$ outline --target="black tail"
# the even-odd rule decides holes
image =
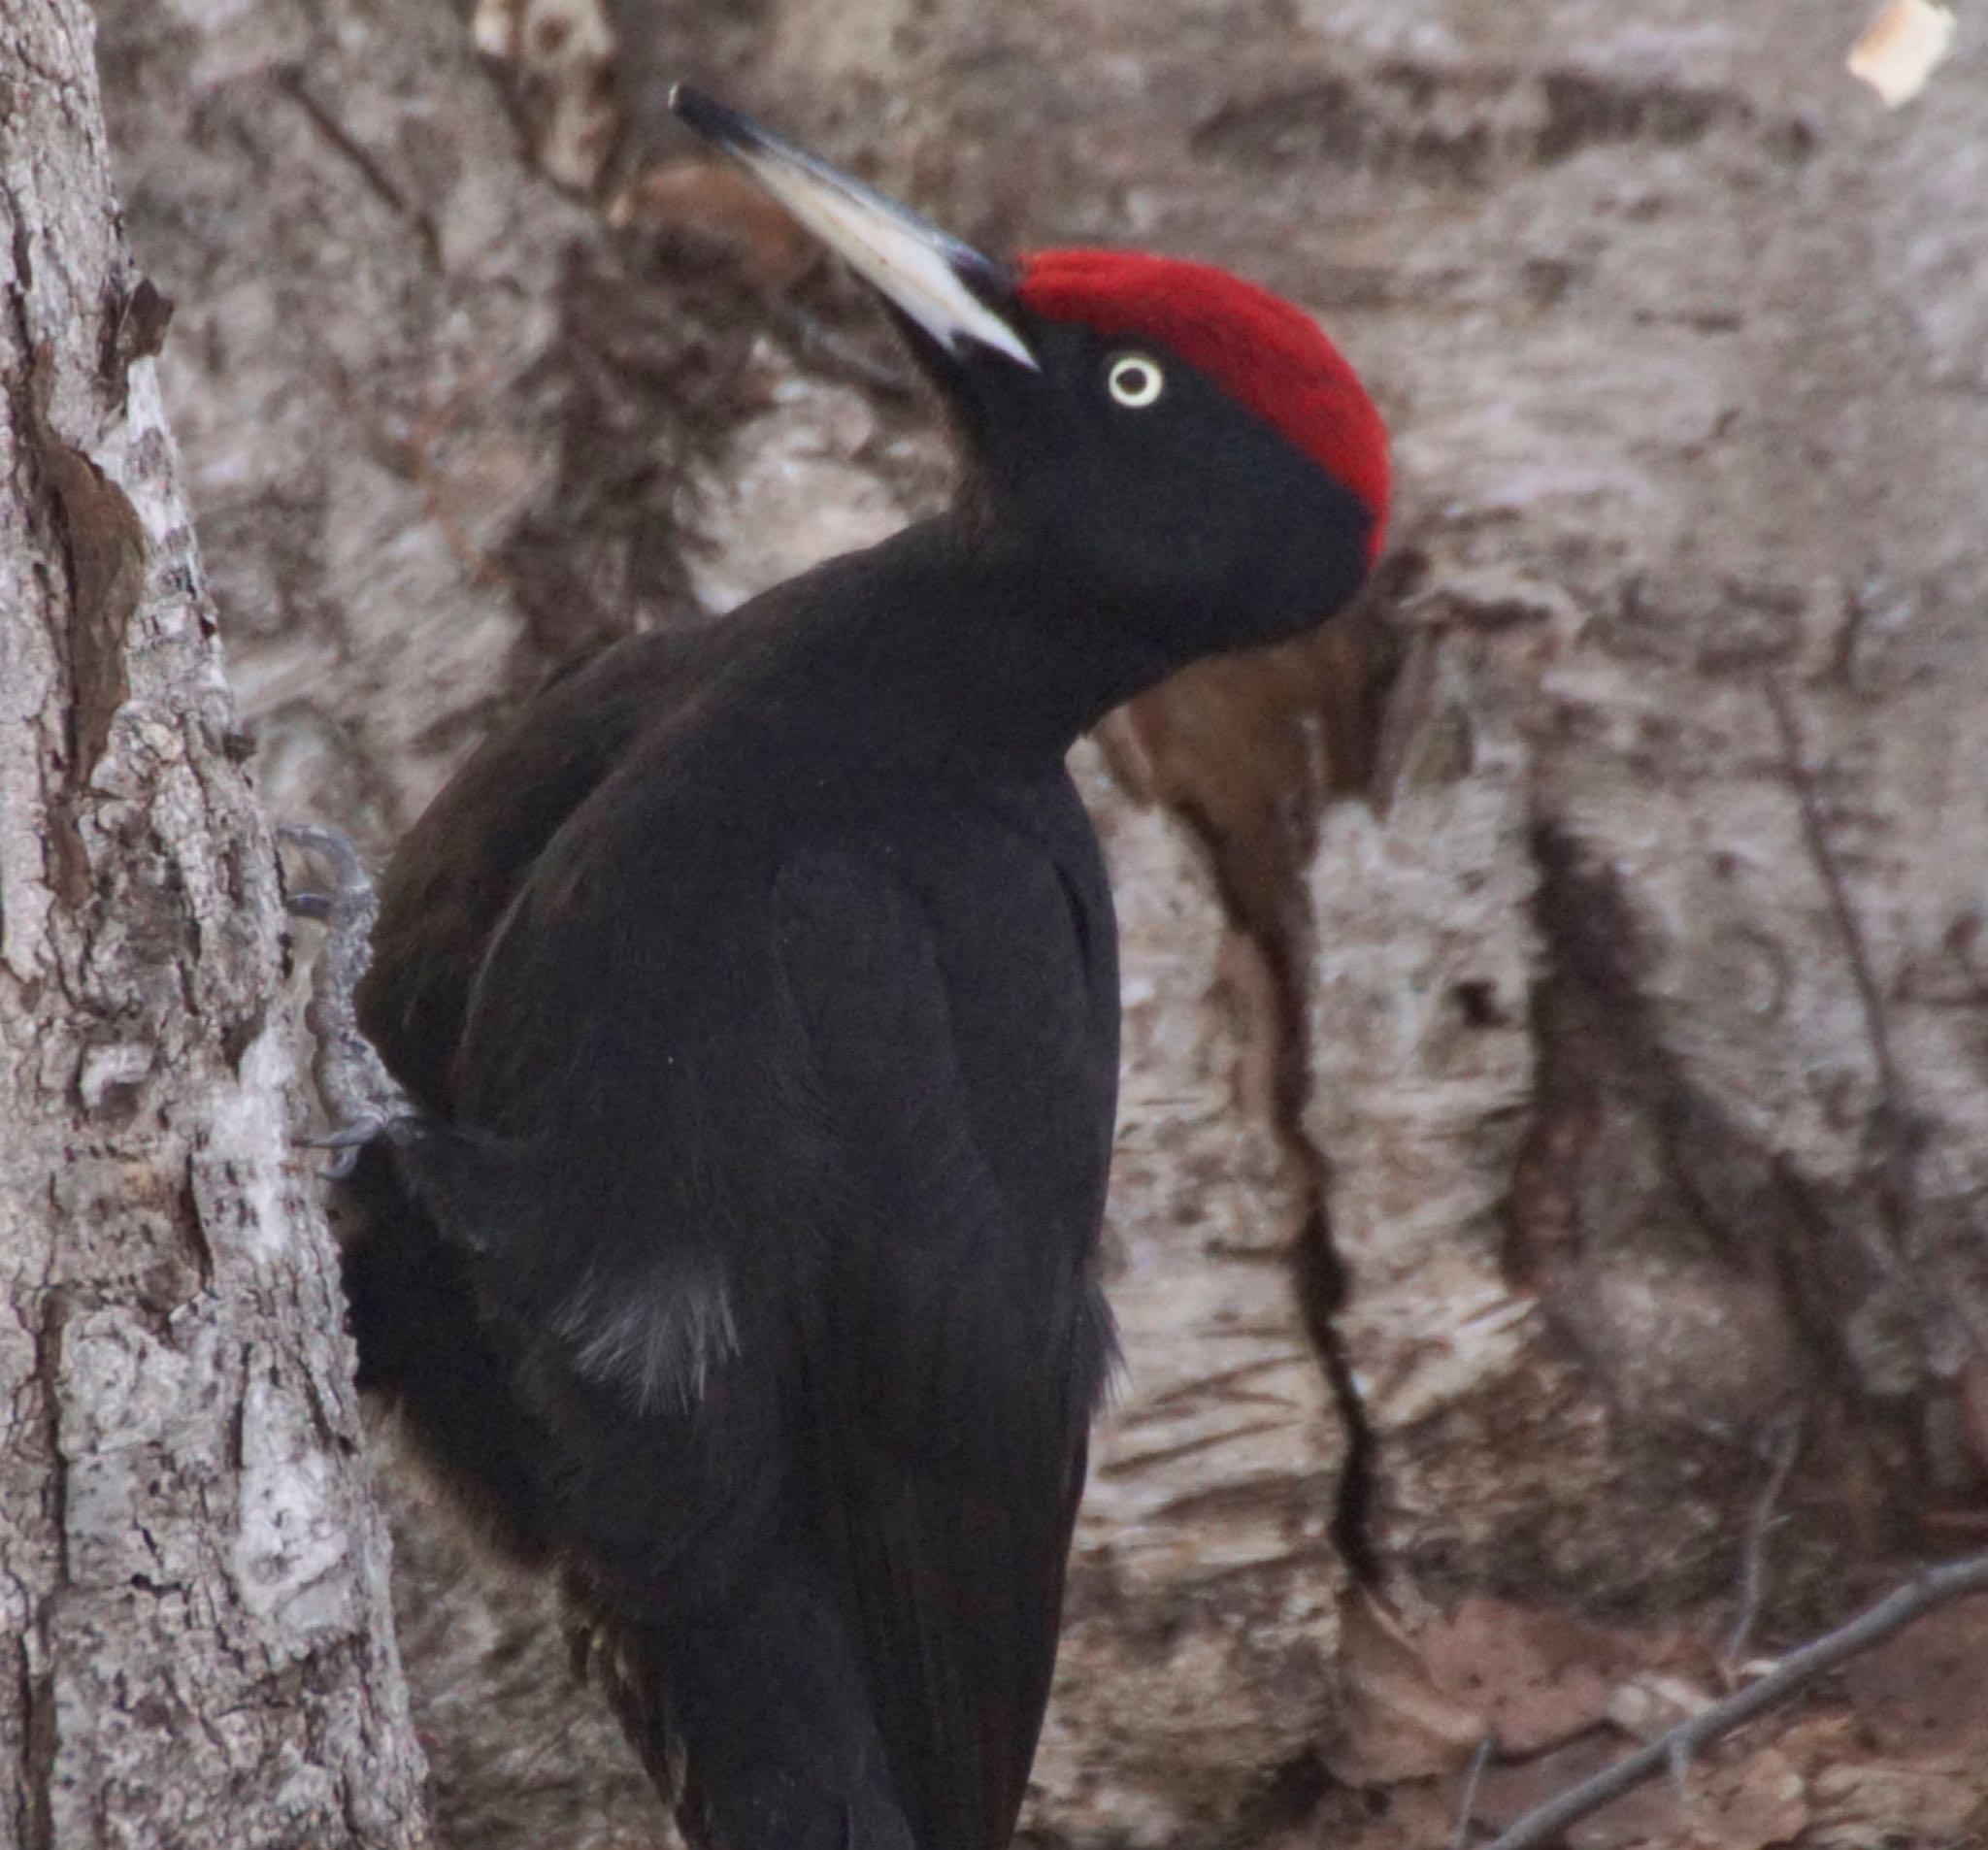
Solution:
[[[401,1411],[411,1437],[424,1460],[463,1500],[491,1542],[521,1565],[545,1561],[554,1538],[539,1483],[526,1459],[506,1366],[480,1319],[466,1267],[401,1185],[389,1151],[377,1143],[362,1152],[344,1200],[358,1224],[345,1240],[342,1276],[358,1355],[358,1386],[386,1395]]]
[[[605,1622],[607,1690],[625,1731],[660,1790],[676,1800],[679,1825],[696,1850],[917,1850],[894,1791],[857,1660],[831,1602],[800,1581],[776,1578],[762,1583],[745,1608],[661,1626]]]

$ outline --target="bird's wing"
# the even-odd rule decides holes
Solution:
[[[1112,1097],[1084,932],[1058,868],[1024,844],[995,842],[922,894],[893,875],[881,858],[817,854],[788,872],[780,894],[784,964],[838,1154],[837,1190],[826,1211],[837,1259],[819,1314],[806,1320],[806,1411],[815,1510],[835,1555],[888,1754],[919,1842],[936,1850],[985,1850],[1007,1843],[1021,1799],[1053,1668],[1069,1534],[1083,1477],[1085,1432],[1110,1352],[1109,1320],[1091,1276]]]
[[[684,687],[695,687],[724,637],[712,626],[687,621],[624,641],[552,677],[512,721],[483,743],[407,833],[382,880],[372,968],[359,989],[361,1027],[403,1085],[432,1108],[447,1110],[453,1066],[471,984],[508,905],[547,843],[611,772],[641,729],[654,724]]]
[[[615,1581],[702,1572],[715,1522],[763,1495],[787,1502],[791,1538],[831,1569],[896,1782],[924,1850],[993,1850],[1012,1830],[1046,1699],[1088,1419],[1108,1363],[1110,1323],[1092,1275],[1112,1109],[1114,1000],[1102,882],[1011,832],[878,829],[889,846],[789,855],[772,891],[721,855],[694,869],[656,836],[641,791],[610,780],[543,853],[497,934],[468,1003],[458,1126],[424,1199],[473,1265],[484,1307],[534,1351],[520,1382],[543,1382],[547,1350],[621,1410],[589,1397],[586,1434],[565,1446],[566,1507],[624,1548]],[[557,1398],[534,1402],[549,1432],[564,1417]],[[770,1491],[761,1465],[772,1448],[783,1487]]]

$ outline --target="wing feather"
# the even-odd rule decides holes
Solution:
[[[1069,1536],[1083,1476],[1087,1423],[1110,1350],[1109,1322],[1091,1275],[1098,1177],[1079,1160],[1063,1174],[1016,1173],[1012,1135],[978,1096],[962,1046],[988,1026],[976,976],[947,967],[943,911],[875,861],[815,855],[782,883],[792,981],[827,1095],[837,1102],[844,1173],[833,1286],[810,1346],[808,1416],[821,1526],[834,1539],[882,1733],[918,1841],[934,1850],[990,1850],[1008,1841],[1022,1796],[1053,1668]],[[991,933],[984,897],[977,919],[977,970],[1028,972],[1028,991],[1007,995],[993,1019],[1019,1025],[1028,1044],[993,1050],[1047,1115],[1096,1116],[1082,1081],[1092,1066],[1090,987],[1054,868],[1026,855],[998,872],[1037,890],[995,907],[1006,926]]]

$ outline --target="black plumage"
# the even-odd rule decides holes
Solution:
[[[1114,1112],[1118,1007],[1112,907],[1094,837],[1062,762],[1070,743],[1115,703],[1198,655],[1294,633],[1343,602],[1363,576],[1381,512],[1225,385],[1159,344],[1033,310],[1025,276],[993,266],[712,105],[691,104],[707,133],[883,237],[922,242],[957,282],[878,281],[960,424],[967,480],[953,510],[867,552],[831,562],[724,618],[624,642],[551,685],[470,762],[401,844],[387,875],[361,1021],[422,1116],[365,1154],[354,1185],[368,1211],[346,1267],[365,1383],[396,1395],[421,1446],[517,1555],[558,1568],[611,1641],[622,1716],[698,1842],[737,1850],[998,1850],[1013,1829],[1046,1699],[1086,1435],[1111,1355],[1096,1258]],[[1128,345],[1165,383],[1161,402],[1129,407],[1115,396]]]

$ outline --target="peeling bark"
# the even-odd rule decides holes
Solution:
[[[0,1320],[0,1597],[9,1664],[0,1683],[0,1836],[28,1850],[96,1846],[418,1845],[420,1769],[388,1617],[386,1542],[363,1459],[331,1246],[289,1137],[295,1050],[282,995],[282,908],[272,845],[242,767],[248,746],[222,680],[214,621],[151,359],[168,309],[126,258],[106,163],[88,15],[69,3],[10,10],[0,21],[0,1266],[6,1313]]]

